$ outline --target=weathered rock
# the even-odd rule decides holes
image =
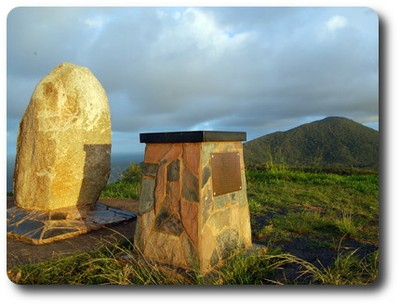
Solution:
[[[14,176],[14,184],[15,204],[20,208],[36,210],[49,210],[73,206],[81,207],[95,203],[108,180],[110,172],[111,130],[110,114],[107,96],[102,86],[89,69],[69,63],[62,63],[41,80],[34,91],[29,104],[21,121],[17,143],[17,152]]]

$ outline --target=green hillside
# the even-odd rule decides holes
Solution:
[[[284,132],[277,132],[260,137],[244,144],[244,153],[246,165],[271,163],[276,164],[283,164],[291,166],[308,167],[337,167],[378,168],[379,156],[379,132],[354,121],[345,118],[337,117],[328,117],[322,120],[308,123]]]

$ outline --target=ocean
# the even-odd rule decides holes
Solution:
[[[131,154],[111,154],[111,170],[110,177],[108,183],[114,182],[118,180],[120,173],[129,167],[131,163],[138,163],[142,162],[144,158],[143,153],[135,153]],[[15,164],[15,156],[7,156],[7,192],[12,192],[13,176]]]

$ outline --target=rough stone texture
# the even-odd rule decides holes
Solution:
[[[247,189],[243,156],[243,146],[241,142],[220,142],[216,143],[203,143],[201,150],[201,167],[203,169],[200,194],[200,201],[202,209],[202,213],[199,217],[199,242],[200,266],[202,271],[206,271],[210,269],[220,261],[224,259],[234,249],[238,247],[250,248],[252,244],[251,237],[250,214],[247,199]],[[211,153],[238,152],[240,155],[240,162],[242,189],[238,191],[216,196],[212,196],[212,173],[210,165]]]
[[[174,182],[179,180],[180,174],[180,160],[174,160],[174,161],[170,163],[167,169],[167,181],[170,182]]]
[[[152,178],[148,178],[144,177],[142,181],[141,191],[139,205],[138,214],[142,214],[154,208],[154,198],[155,180]]]
[[[251,248],[251,235],[250,218],[247,195],[242,142],[170,143],[150,143],[146,144],[144,164],[151,164],[151,172],[148,166],[143,167],[143,187],[140,202],[154,201],[154,205],[146,205],[147,211],[140,211],[135,233],[135,245],[143,252],[144,256],[162,263],[189,268],[200,268],[200,272],[207,272],[236,248]],[[241,190],[213,197],[212,170],[210,165],[211,153],[238,152],[240,156],[240,161],[242,188]],[[151,179],[156,186],[146,187]]]
[[[142,163],[141,166],[141,171],[143,175],[144,176],[148,176],[155,177],[157,173],[158,168],[158,164],[144,163]]]
[[[198,202],[199,200],[199,182],[197,177],[191,172],[187,169],[184,169],[183,174],[183,187],[184,185],[183,191],[183,195],[184,199],[189,200],[187,201]]]
[[[181,205],[180,209],[181,209],[180,213],[182,220],[182,222],[186,232],[196,247],[198,246],[198,224],[197,220],[198,216],[198,203],[193,202],[189,202],[182,200]]]
[[[39,82],[33,94],[20,124],[17,146],[16,166],[14,176],[14,185],[15,203],[20,208],[36,210],[51,210],[65,207],[90,205],[95,203],[107,182],[110,171],[111,129],[110,114],[107,96],[101,84],[87,68],[81,67],[68,63],[63,63],[57,67]]]

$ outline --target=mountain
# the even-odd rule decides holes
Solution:
[[[246,165],[270,163],[304,167],[345,167],[368,168],[378,168],[379,156],[379,132],[349,119],[340,117],[328,117],[324,119],[305,124],[284,132],[277,132],[260,137],[244,144],[244,154]]]

